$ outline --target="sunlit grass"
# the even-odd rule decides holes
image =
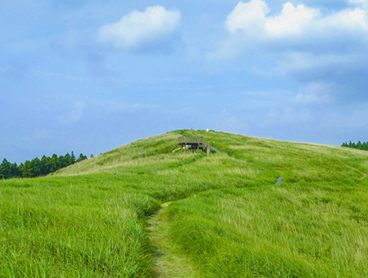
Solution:
[[[81,276],[88,277],[107,277],[123,275],[143,275],[149,271],[149,258],[147,254],[148,239],[144,231],[143,220],[140,216],[144,211],[154,210],[158,204],[146,196],[131,194],[118,195],[114,194],[114,188],[104,188],[96,184],[91,184],[87,187],[81,186],[66,185],[61,187],[53,184],[52,178],[48,185],[35,184],[28,187],[6,187],[1,190],[0,201],[0,238],[1,244],[0,255],[1,261],[0,276],[7,277],[61,277]]]
[[[167,221],[169,238],[191,261],[204,277],[367,277],[368,261],[368,212],[366,205],[368,200],[367,153],[359,150],[308,144],[300,144],[255,138],[218,132],[188,131],[173,132],[137,141],[79,163],[44,178],[0,181],[0,277],[150,277],[154,276],[153,253],[147,234],[147,216],[155,212],[163,202],[173,201],[163,216]],[[177,137],[181,135],[202,136],[221,152],[207,156],[202,153],[189,153],[173,152],[177,147]],[[275,185],[277,177],[282,177],[282,185]]]
[[[207,277],[245,277],[249,276],[282,277],[363,277],[367,275],[368,261],[364,256],[368,250],[368,240],[366,236],[368,232],[367,215],[361,212],[356,215],[354,211],[359,211],[364,208],[368,198],[366,190],[359,190],[360,197],[358,201],[355,191],[345,195],[340,192],[332,193],[323,189],[308,189],[304,192],[302,187],[273,187],[250,191],[242,189],[234,190],[212,191],[172,204],[168,211],[172,221],[172,240],[182,245],[183,252],[193,255],[193,260],[203,271]]]

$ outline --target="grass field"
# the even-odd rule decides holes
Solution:
[[[368,277],[368,168],[368,152],[336,147],[276,141],[218,132],[179,130],[137,141],[63,169],[50,176],[32,179],[17,179],[0,181],[0,277],[155,277],[159,271],[155,262],[155,244],[150,240],[152,231],[147,227],[149,218],[160,209],[161,204],[171,202],[160,215],[161,227],[165,227],[165,244],[192,265],[197,277]],[[186,135],[202,136],[221,152],[210,155],[173,152],[177,147],[177,136]],[[166,262],[167,268],[174,267],[176,260]],[[275,184],[279,178],[281,184]]]

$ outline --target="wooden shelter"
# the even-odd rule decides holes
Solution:
[[[211,152],[211,148],[209,142],[204,142],[202,137],[182,136],[180,137],[178,137],[178,143],[181,147],[182,151],[182,154],[185,150],[189,149],[191,153],[192,152],[200,150],[202,150],[207,153],[208,156]]]

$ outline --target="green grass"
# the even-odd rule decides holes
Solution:
[[[368,240],[367,209],[363,212],[368,199],[365,188],[347,192],[331,192],[328,188],[312,189],[301,186],[293,187],[266,187],[250,190],[230,189],[206,192],[173,204],[168,212],[172,223],[172,240],[181,245],[183,251],[193,256],[194,260],[208,277],[325,277],[364,277],[368,275],[368,263],[366,255],[368,251]]]
[[[147,236],[144,230],[144,213],[157,207],[157,201],[144,195],[138,194],[114,194],[114,190],[107,190],[93,183],[89,186],[82,186],[69,184],[52,186],[52,183],[61,180],[48,180],[50,187],[38,184],[28,187],[13,187],[8,183],[6,187],[1,189],[0,206],[1,221],[0,240],[1,244],[0,255],[1,260],[0,277],[102,277],[143,275],[149,271],[150,261],[147,251],[149,244]]]
[[[154,250],[148,236],[147,217],[159,209],[162,203],[173,201],[162,215],[166,220],[168,241],[187,258],[204,277],[368,277],[368,210],[366,205],[368,200],[368,152],[336,147],[276,141],[218,132],[180,130],[137,141],[63,169],[52,175],[44,178],[0,181],[0,277],[154,277]],[[185,155],[172,151],[177,148],[177,137],[183,134],[189,136],[202,136],[221,152],[207,156],[202,153]],[[283,177],[281,185],[274,185],[278,177]]]

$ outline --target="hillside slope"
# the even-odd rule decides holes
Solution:
[[[160,208],[161,203],[172,201],[162,215],[167,226],[167,242],[190,261],[202,277],[361,277],[368,276],[368,241],[368,210],[366,206],[368,199],[368,152],[335,147],[276,141],[218,132],[178,130],[131,143],[61,170],[45,178],[0,181],[0,242],[0,276],[97,277],[154,277],[159,271],[155,268],[153,243],[148,239],[147,218]],[[177,137],[181,135],[202,136],[221,152],[207,156],[203,153],[185,154],[177,150]]]

